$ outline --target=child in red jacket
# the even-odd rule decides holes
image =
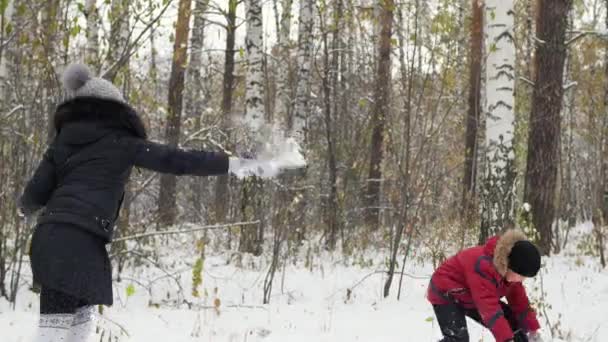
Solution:
[[[538,331],[540,327],[535,313],[531,308],[522,281],[528,277],[534,277],[540,269],[541,259],[539,251],[525,236],[520,230],[509,230],[502,235],[490,238],[485,245],[465,249],[447,260],[434,272],[429,285],[427,296],[434,309],[438,323],[444,336],[441,342],[469,342],[465,315],[489,328],[498,342],[512,341],[517,342],[541,342],[542,340]],[[499,299],[506,297],[507,303]]]

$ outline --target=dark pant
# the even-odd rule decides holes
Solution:
[[[81,307],[88,305],[86,301],[52,289],[47,288],[43,286],[40,295],[40,314],[73,314]]]
[[[481,316],[478,311],[474,309],[465,309],[456,304],[451,303],[443,305],[433,305],[436,317],[444,338],[439,342],[469,342],[469,337],[466,320],[466,315],[484,326]],[[518,326],[517,320],[513,312],[507,304],[501,301],[500,304],[506,318],[515,334],[514,342],[528,342],[527,336]]]

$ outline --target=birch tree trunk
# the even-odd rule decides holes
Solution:
[[[290,56],[291,44],[289,38],[290,37],[292,0],[281,0],[282,13],[280,19],[278,38],[278,59],[277,68],[278,72],[277,81],[277,89],[275,110],[274,115],[282,124],[286,129],[287,125],[285,123],[290,114],[291,106],[291,94],[289,82]]]
[[[297,63],[297,75],[296,94],[294,111],[290,125],[289,124],[291,134],[300,145],[304,144],[306,133],[306,121],[310,110],[311,72],[313,45],[312,38],[312,34],[314,22],[313,12],[314,0],[300,0],[298,32]]]
[[[85,62],[91,66],[95,73],[99,73],[100,69],[99,52],[99,31],[100,25],[99,12],[97,6],[97,0],[86,0],[85,7],[85,13],[87,22],[86,35],[87,41]]]
[[[515,73],[515,50],[513,30],[514,22],[513,0],[487,0],[485,8],[485,29],[487,36],[485,47],[486,55],[486,105],[485,110],[486,128],[484,174],[481,197],[482,216],[481,221],[480,242],[484,241],[491,235],[514,224],[515,176],[513,140],[514,128],[514,95]]]
[[[561,114],[563,95],[563,78],[566,49],[565,38],[568,14],[572,6],[572,0],[538,0],[537,31],[538,42],[536,49],[535,85],[530,122],[526,177],[526,187],[525,200],[531,205],[533,225],[541,237],[539,246],[543,254],[550,254],[553,240],[552,225],[555,218],[557,176],[559,156],[559,145],[561,126]]]
[[[246,91],[246,99],[245,120],[250,132],[254,136],[261,129],[264,124],[264,85],[263,62],[263,24],[261,0],[247,0],[246,18],[247,26],[247,33],[245,42],[247,58]]]
[[[260,144],[260,132],[265,122],[264,111],[265,107],[264,102],[263,44],[263,22],[261,0],[248,0],[246,12],[247,30],[245,42],[247,60],[245,118],[249,137],[254,139],[248,143]],[[264,188],[262,179],[249,178],[244,181],[242,196],[242,213],[244,221],[264,218],[261,214],[262,192]],[[239,251],[261,255],[261,245],[264,225],[260,224],[258,230],[247,227],[241,228]],[[255,148],[257,146],[249,146]]]
[[[191,13],[191,0],[180,0],[179,7],[178,17],[175,30],[175,37],[168,96],[168,115],[166,124],[165,137],[166,142],[172,146],[177,146],[179,142],[181,125],[183,91],[184,87],[184,79],[188,45],[189,25]],[[158,202],[159,214],[159,224],[164,227],[170,226],[174,224],[177,216],[176,189],[177,180],[175,175],[163,174],[160,179],[160,189]]]

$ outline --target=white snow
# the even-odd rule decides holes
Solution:
[[[159,243],[149,249],[161,251],[155,262],[166,266],[167,274],[148,262],[124,271],[122,283],[115,283],[115,305],[104,310],[102,328],[120,338],[116,341],[265,341],[396,341],[437,341],[440,334],[431,308],[424,296],[432,266],[415,261],[407,263],[405,271],[416,278],[405,278],[401,300],[396,299],[396,286],[392,289],[390,298],[384,299],[381,294],[384,278],[382,273],[372,275],[354,289],[351,296],[347,299],[347,290],[367,275],[383,268],[384,253],[358,255],[346,260],[338,255],[321,252],[305,264],[303,255],[299,261],[288,260],[282,287],[282,270],[277,271],[271,304],[262,306],[262,287],[268,264],[266,258],[243,257],[239,263],[232,253],[208,253],[204,263],[203,284],[200,290],[201,298],[192,297],[192,267],[198,255],[192,235],[175,237],[170,245]],[[542,279],[548,305],[545,309],[548,316],[540,318],[545,341],[608,341],[608,273],[600,270],[596,258],[573,256],[575,242],[570,249],[560,255],[545,259]],[[36,324],[39,298],[23,286],[15,311],[6,302],[0,299],[0,342],[29,341]],[[470,321],[471,341],[493,341],[492,334]],[[541,278],[526,281],[531,298],[536,302],[541,296]],[[557,325],[563,336],[551,339],[547,323]],[[572,239],[589,228],[586,224],[570,234]],[[184,299],[195,304],[191,309],[180,303]],[[121,334],[117,324],[123,327],[130,337]],[[127,296],[127,287],[135,289],[134,295]]]
[[[263,131],[269,131],[270,137],[264,137],[268,140],[261,144],[257,153],[256,159],[252,161],[245,167],[240,168],[236,173],[236,177],[243,178],[253,174],[265,178],[272,178],[278,176],[281,172],[286,170],[302,168],[307,165],[300,146],[294,138],[290,137],[285,137],[283,132],[278,128],[274,128],[266,127]]]

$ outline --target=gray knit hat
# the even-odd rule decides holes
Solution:
[[[62,77],[62,83],[65,90],[67,98],[70,99],[77,97],[93,97],[107,99],[121,102],[125,102],[120,91],[110,82],[102,78],[93,77],[91,71],[85,64],[79,63],[75,63],[68,66],[65,70]]]

